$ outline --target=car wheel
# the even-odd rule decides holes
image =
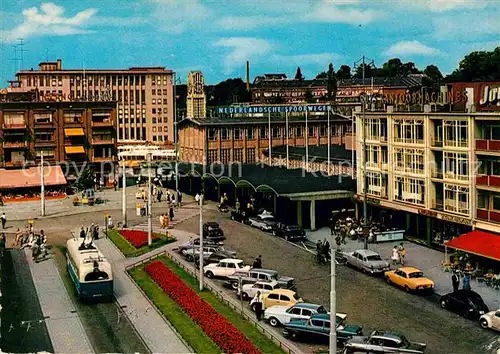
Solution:
[[[209,278],[213,278],[214,276],[213,272],[209,271],[206,273],[206,276]]]
[[[446,300],[445,299],[441,299],[440,304],[443,309],[446,309],[448,305]]]
[[[232,220],[233,220],[234,222],[235,218],[232,214],[231,219]]]
[[[275,230],[273,230],[272,233],[273,236],[277,236],[277,234]]]
[[[412,292],[411,288],[405,285],[405,290],[407,293],[411,293]]]
[[[295,332],[291,332],[290,335],[290,339],[294,341],[297,341],[298,337],[297,333]]]
[[[279,320],[274,317],[272,317],[269,319],[269,323],[272,327],[276,327],[279,326],[280,323]]]
[[[242,295],[242,299],[244,300],[248,300],[249,299],[249,295],[245,292],[243,292]]]
[[[483,319],[480,319],[480,326],[485,329],[488,329],[489,327],[488,322],[485,318],[481,318]]]
[[[255,304],[251,306],[251,310],[254,312],[256,312],[256,305]]]
[[[386,277],[386,280],[387,284],[392,285],[392,283],[389,277]]]
[[[465,310],[463,313],[463,317],[467,319],[469,318],[469,309]]]
[[[234,290],[238,290],[239,289],[239,285],[238,282],[233,282],[231,285]]]
[[[288,235],[285,235],[284,237],[285,241],[289,241],[289,239]]]
[[[186,255],[185,258],[188,262],[192,262],[194,260],[193,256],[189,255]]]

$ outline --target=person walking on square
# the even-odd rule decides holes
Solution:
[[[253,305],[253,306],[255,310],[257,321],[261,321],[263,310],[263,304],[262,297],[260,292],[259,290],[252,301]]]
[[[393,265],[396,265],[399,261],[399,251],[397,246],[394,246],[392,250],[392,254],[391,258]]]
[[[181,206],[182,202],[182,194],[179,189],[178,191],[177,189],[178,202],[178,206]]]
[[[86,238],[86,234],[83,226],[82,225],[80,232],[80,238],[86,239],[84,238]]]
[[[7,219],[5,213],[2,213],[1,218],[2,229],[5,229],[6,227],[6,223]]]
[[[174,209],[173,202],[170,206],[169,211],[169,217],[172,222],[174,219]]]
[[[470,281],[470,275],[469,273],[465,273],[464,275],[463,282],[463,289],[466,290],[471,290]]]
[[[460,280],[456,272],[454,271],[452,276],[452,280],[453,292],[457,292],[459,290]]]

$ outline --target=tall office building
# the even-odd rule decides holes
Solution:
[[[187,118],[206,118],[206,96],[204,90],[204,81],[202,72],[198,71],[192,71],[194,72],[189,72],[188,77],[187,90],[188,88],[187,101]]]
[[[161,144],[167,141],[173,141],[174,128],[173,79],[173,71],[160,67],[134,67],[127,69],[63,69],[61,58],[54,62],[40,62],[38,70],[22,70],[16,74],[17,80],[11,82],[9,92],[23,92],[33,90],[38,90],[39,96],[42,101],[117,101],[117,138],[120,143],[147,142]]]

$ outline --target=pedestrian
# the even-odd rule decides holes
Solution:
[[[470,279],[470,275],[469,273],[465,273],[464,275],[463,282],[463,289],[466,290],[471,290]]]
[[[81,238],[85,239],[86,235],[85,231],[83,226],[82,225],[80,232],[80,238]]]
[[[235,208],[238,213],[240,209],[240,203],[238,198],[236,199]]]
[[[169,210],[169,218],[172,222],[174,219],[174,207],[171,203]]]
[[[401,241],[399,248],[398,246],[398,251],[400,259],[401,264],[404,265],[405,263],[406,249],[404,247],[402,242]]]
[[[261,269],[262,267],[262,257],[260,254],[255,260],[252,267],[256,269]]]
[[[93,239],[97,240],[99,237],[99,228],[96,224],[93,229]]]
[[[7,219],[5,213],[2,213],[1,218],[2,229],[5,229],[6,227],[6,223]]]
[[[16,232],[16,234],[14,246],[16,247],[20,246],[20,244],[22,236],[22,231],[18,228]]]
[[[178,206],[181,206],[182,202],[182,194],[179,189],[178,191],[177,189],[178,204]]]
[[[392,254],[391,258],[393,265],[396,265],[399,261],[399,254],[398,247],[395,245],[392,250]]]
[[[160,224],[161,228],[164,228],[165,224],[164,219],[164,214],[161,214],[159,218],[160,220]]]
[[[161,202],[162,191],[160,190],[158,190],[157,193],[157,202]]]
[[[118,183],[116,179],[113,180],[114,191],[117,191],[117,187]]]
[[[452,280],[453,292],[457,292],[459,290],[460,280],[456,272],[457,271],[453,271]]]
[[[113,221],[111,216],[112,215],[108,216],[108,229],[113,229],[114,227]]]
[[[328,260],[330,255],[330,245],[326,238],[325,237],[322,247],[323,251],[323,255],[324,255],[326,260]]]
[[[261,321],[263,310],[263,304],[262,297],[260,291],[258,291],[252,301],[253,305],[252,305],[255,310],[257,321]]]

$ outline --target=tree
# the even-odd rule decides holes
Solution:
[[[403,64],[399,58],[392,58],[394,59],[390,59],[385,63],[383,64],[382,69],[383,72],[386,77],[396,77],[401,75]]]
[[[247,102],[251,101],[251,97],[250,93],[246,89],[246,83],[240,78],[235,78],[231,79],[228,79],[217,84],[213,86],[206,86],[206,95],[208,98],[207,106],[220,106],[233,104],[236,99],[238,103],[239,102]]]
[[[495,81],[500,80],[500,46],[491,51],[478,51],[472,52],[464,57],[460,62],[458,68],[445,78],[449,82],[466,81]]]
[[[369,64],[362,64],[356,67],[355,77],[361,79],[363,76],[363,65],[364,65],[365,69],[365,78],[367,78],[374,77],[377,69],[372,68]]]
[[[311,90],[308,88],[305,92],[304,97],[307,103],[315,103],[315,100]]]
[[[324,71],[320,73],[316,76],[316,79],[326,79],[327,77],[327,72]]]
[[[94,174],[92,170],[88,167],[85,167],[80,174],[75,182],[75,187],[77,187],[79,191],[83,190],[93,188],[95,184],[94,181]]]
[[[337,80],[335,71],[332,63],[330,63],[328,68],[327,75],[327,96],[328,100],[335,100],[336,96],[337,86]]]
[[[438,89],[440,84],[443,79],[443,75],[442,74],[437,66],[431,64],[427,66],[424,70],[425,77],[424,77],[423,81],[423,85],[427,87],[430,87],[436,90]]]
[[[352,75],[350,66],[346,65],[341,65],[341,66],[337,72],[337,74],[336,75],[338,80],[340,80],[351,79]]]
[[[300,81],[304,80],[304,78],[301,72],[301,68],[299,67],[297,67],[297,70],[295,76],[295,80],[299,80]]]

